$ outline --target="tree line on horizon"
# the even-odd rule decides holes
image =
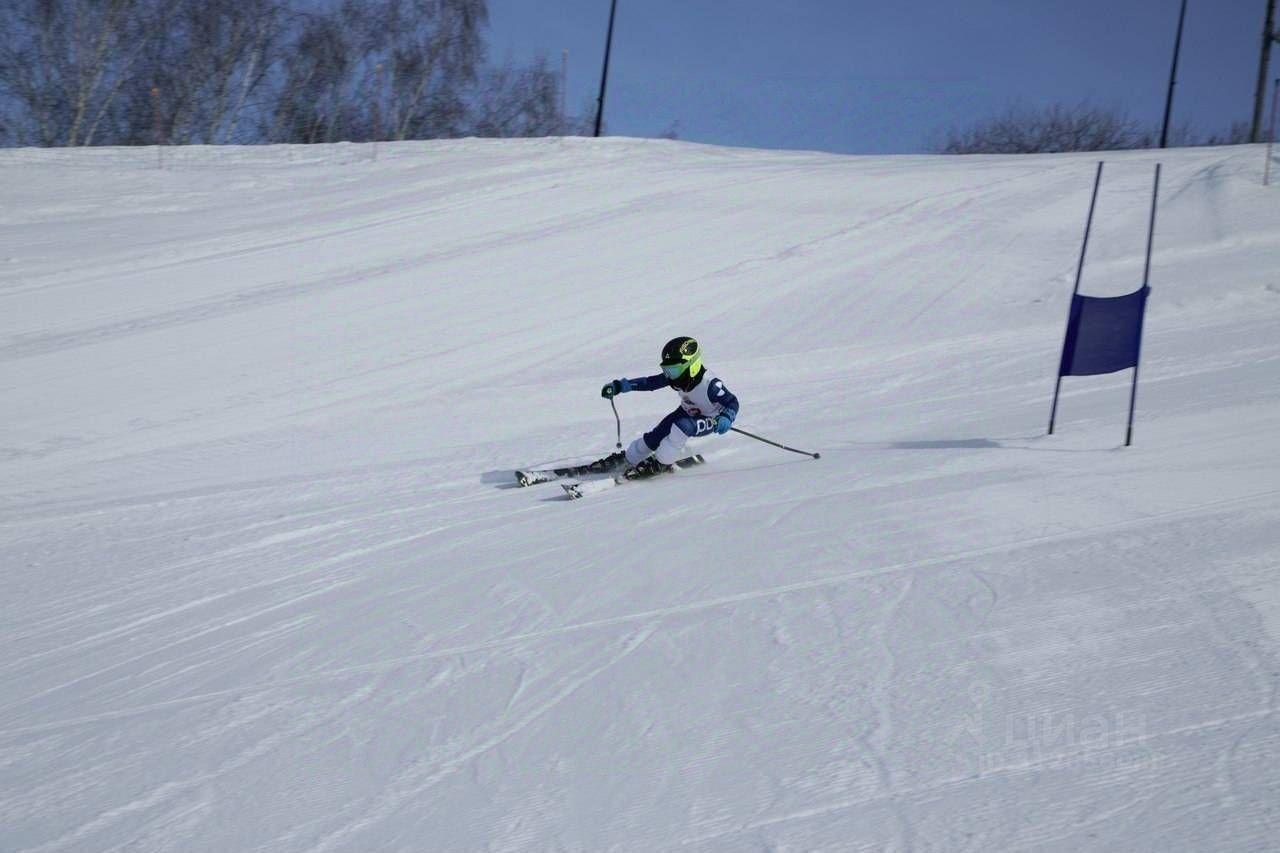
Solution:
[[[298,0],[10,0],[0,5],[0,145],[59,146],[170,144],[297,143],[423,139],[469,136],[544,136],[587,132],[595,116],[576,117],[563,114],[560,78],[541,57],[527,64],[489,64],[484,36],[488,20],[487,0],[337,0],[328,4]]]
[[[489,64],[486,46],[487,0],[6,0],[0,4],[0,146],[306,143],[447,138],[590,135],[594,121],[595,103],[586,103],[577,116],[565,114],[561,80],[542,56],[526,64]],[[942,154],[996,154],[1110,150],[1156,147],[1159,130],[1140,126],[1121,109],[1082,105],[1022,106],[951,129],[929,149]],[[1200,135],[1186,125],[1173,128],[1172,144],[1180,146],[1247,143],[1250,129],[1241,121],[1222,133]],[[676,125],[661,135],[676,139]]]
[[[1104,107],[1084,102],[1076,105],[1054,104],[1043,108],[1015,105],[1001,113],[950,129],[941,140],[931,146],[932,152],[943,154],[1026,154],[1141,149],[1158,147],[1161,134],[1159,127],[1147,127],[1132,118],[1120,107]],[[1169,142],[1170,147],[1229,145],[1249,143],[1250,129],[1248,121],[1234,122],[1226,131],[1205,134],[1197,132],[1189,123],[1171,127]]]

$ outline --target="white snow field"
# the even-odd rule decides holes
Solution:
[[[0,848],[5,851],[848,850],[1278,850],[1280,829],[1280,187],[1261,187],[1261,147],[1108,154],[1082,293],[1115,296],[1140,285],[1154,162],[1165,163],[1133,447],[1122,448],[1130,374],[1065,379],[1057,435],[1043,434],[1097,156],[876,158],[724,149],[661,141],[571,139],[356,146],[168,150],[142,150],[0,151]],[[515,488],[514,467],[590,459],[614,449],[614,421],[598,390],[610,378],[653,374],[663,342],[690,333],[743,404],[738,426],[823,454],[817,462],[734,435],[697,441],[709,465],[568,502],[557,484]],[[675,406],[666,392],[620,396],[625,441]]]

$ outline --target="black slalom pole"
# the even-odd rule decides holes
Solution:
[[[1095,178],[1082,246],[1073,290],[1072,301],[1073,305],[1080,286],[1082,274],[1097,197],[1103,170],[1104,162],[1099,161]],[[1061,358],[1055,388],[1048,429],[1048,435],[1053,434],[1056,413],[1062,376]],[[1065,355],[1067,337],[1064,332],[1064,339],[1063,350]],[[1068,328],[1070,324],[1071,311],[1069,311]]]
[[[611,0],[611,6],[602,74],[594,127],[594,137],[601,137],[604,108],[614,23],[616,12],[617,0]]]
[[[820,453],[796,449],[779,443],[736,427],[730,427],[731,431],[744,435],[748,437],[787,451],[808,456],[814,459],[820,459]]]
[[[1145,296],[1143,309],[1139,322],[1138,337],[1133,372],[1128,420],[1125,443],[1126,447],[1131,446],[1140,360],[1142,336],[1142,327],[1145,316]],[[1153,192],[1150,216],[1149,233],[1144,270],[1143,287],[1144,292],[1149,291],[1149,276],[1156,218],[1158,195],[1160,180],[1161,164],[1156,163]]]
[[[1166,148],[1167,144],[1173,98],[1182,36],[1187,4],[1187,0],[1182,0],[1175,42],[1172,65],[1163,122],[1161,138],[1159,148]]]

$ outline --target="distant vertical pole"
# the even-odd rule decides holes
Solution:
[[[1165,109],[1160,143],[1159,148],[1167,148],[1167,143],[1178,63],[1184,23],[1187,5],[1187,0],[1182,0],[1175,42],[1172,65]]]
[[[378,154],[378,142],[382,134],[381,127],[382,76],[383,64],[378,62],[375,67],[375,90],[373,106],[373,134],[372,159],[376,162]]]
[[[1104,165],[1104,161],[1099,161],[1096,173],[1086,224],[1072,297],[1073,302],[1079,290],[1095,207]],[[1051,414],[1048,429],[1048,434],[1053,435],[1054,424],[1062,377],[1061,372],[1061,357],[1051,410]],[[1063,354],[1065,355],[1067,337],[1064,332]],[[1068,326],[1070,323],[1070,309],[1068,315]]]
[[[1269,62],[1271,48],[1274,41],[1280,40],[1280,33],[1276,33],[1274,24],[1276,0],[1268,0],[1264,23],[1260,60],[1255,95],[1255,101],[1249,141],[1253,143],[1261,142],[1260,135],[1265,99],[1265,85],[1268,74]]]
[[[601,134],[608,74],[615,17],[616,12],[617,0],[611,0],[611,6],[602,74],[594,128],[594,137],[599,137]]]
[[[157,148],[157,158],[158,168],[163,169],[162,125],[161,119],[159,98],[160,94],[160,90],[157,86],[153,86],[150,91],[153,107],[153,126],[154,142]]]
[[[1268,135],[1268,141],[1264,174],[1264,186],[1269,185],[1269,175],[1272,158],[1272,152],[1276,134],[1276,124],[1277,108],[1280,103],[1280,77],[1274,81],[1270,125]]]
[[[569,52],[566,48],[562,50],[562,58],[560,80],[560,115],[561,119],[562,133],[567,132],[567,69]]]
[[[1131,445],[1141,353],[1142,336],[1145,317],[1145,300],[1139,321],[1137,348],[1133,370],[1129,411],[1125,443],[1126,447]],[[1150,215],[1149,230],[1143,281],[1143,291],[1149,290],[1149,274],[1151,262],[1161,169],[1161,164],[1157,163],[1155,169],[1153,192]]]

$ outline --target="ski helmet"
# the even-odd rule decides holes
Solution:
[[[701,371],[702,365],[700,346],[696,340],[687,336],[682,336],[671,339],[664,347],[661,354],[660,365],[664,374],[668,380],[676,380],[683,376],[695,376]]]

